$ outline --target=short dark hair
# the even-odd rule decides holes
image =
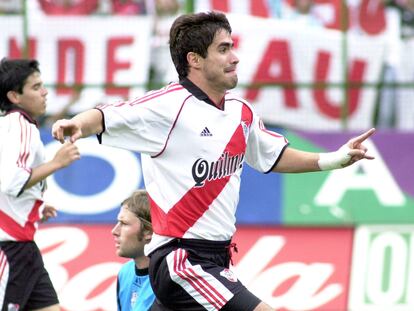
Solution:
[[[202,13],[189,14],[185,14],[178,17],[171,26],[169,40],[170,52],[172,60],[178,73],[180,79],[187,77],[189,68],[187,60],[187,55],[190,51],[199,54],[201,57],[206,58],[208,48],[212,43],[217,32],[223,29],[231,34],[232,30],[227,18],[223,13],[215,12],[200,12]]]
[[[39,64],[37,60],[21,59],[13,59],[3,58],[0,63],[0,110],[6,112],[12,109],[13,104],[8,100],[7,93],[10,91],[15,91],[21,94],[23,93],[23,89],[28,77],[35,72],[40,72],[39,68]]]
[[[151,221],[150,209],[150,205],[147,191],[140,189],[135,191],[126,199],[121,203],[121,206],[125,206],[126,209],[133,213],[136,217],[140,219],[141,223],[141,232],[147,231],[152,233],[153,231]]]

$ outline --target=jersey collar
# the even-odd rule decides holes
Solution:
[[[187,78],[183,78],[178,82],[184,87],[198,99],[207,103],[221,110],[224,110],[224,100],[225,102],[224,96],[218,105],[213,102],[204,91],[203,92],[200,88]]]
[[[15,108],[8,111],[7,111],[6,115],[11,114],[9,113],[17,112],[24,116],[27,121],[37,126],[38,128],[38,122],[34,119],[25,111],[19,108]]]
[[[149,269],[147,268],[138,269],[136,266],[137,265],[133,265],[135,266],[135,274],[138,276],[144,276],[149,274]]]

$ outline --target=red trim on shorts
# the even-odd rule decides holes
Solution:
[[[5,272],[7,265],[8,267],[8,263],[6,255],[4,251],[0,250],[0,280],[4,279],[3,278],[4,270]]]
[[[187,282],[202,296],[214,307],[219,311],[228,301],[210,284],[203,277],[199,275],[190,267],[186,267],[186,260],[188,256],[186,251],[182,249],[178,249],[175,253],[174,260],[174,272],[185,281]]]

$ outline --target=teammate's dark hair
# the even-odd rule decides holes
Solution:
[[[141,236],[146,232],[152,232],[152,228],[150,210],[150,206],[147,191],[139,189],[133,192],[131,196],[124,200],[121,204],[121,206],[125,206],[125,208],[136,215],[136,217],[140,219],[141,223]]]
[[[0,63],[0,110],[6,112],[13,108],[13,104],[8,100],[7,93],[12,90],[21,94],[23,93],[23,89],[28,77],[35,72],[40,72],[39,68],[39,64],[37,60],[19,59],[13,59],[3,58]]]
[[[182,15],[175,20],[170,30],[169,44],[171,57],[177,71],[180,79],[187,77],[189,68],[187,60],[187,53],[192,52],[199,54],[201,57],[206,58],[208,48],[212,43],[217,32],[223,29],[231,35],[232,29],[226,17],[223,13],[215,12],[202,12],[200,13]]]

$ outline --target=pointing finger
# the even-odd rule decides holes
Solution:
[[[351,140],[352,143],[360,144],[372,135],[374,134],[375,130],[375,128],[371,128],[371,129],[360,135],[352,139]]]

